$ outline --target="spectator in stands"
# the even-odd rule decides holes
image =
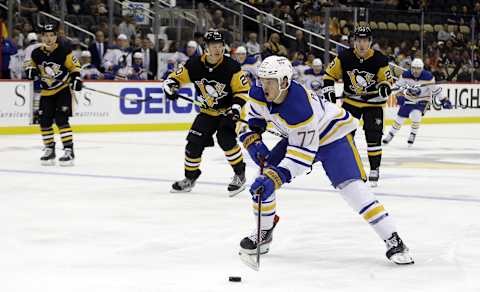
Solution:
[[[142,43],[143,39],[142,39],[141,35],[136,35],[133,40],[133,51],[135,51],[142,48]]]
[[[33,3],[37,9],[38,10],[34,12],[42,11],[47,13],[51,13],[50,5],[49,0],[33,0]]]
[[[432,73],[435,78],[436,81],[442,81],[447,79],[448,74],[445,67],[444,66],[443,61],[439,61],[437,64],[437,67]]]
[[[17,54],[18,51],[16,46],[13,41],[9,38],[2,38],[1,45],[2,43],[2,60],[1,73],[0,78],[6,79],[10,79],[11,76],[9,67],[11,56]]]
[[[119,24],[118,29],[119,33],[122,34],[126,35],[128,39],[132,39],[131,38],[136,36],[136,29],[135,25],[131,16],[124,16],[121,23]]]
[[[91,55],[90,51],[86,50],[85,50],[81,52],[80,62],[82,66],[81,69],[81,78],[85,80],[91,80],[104,79],[103,74],[99,71],[97,67],[91,63]]]
[[[68,0],[70,1],[66,1],[67,6],[67,10],[69,14],[79,15],[86,14],[87,14],[86,6],[85,5],[86,1],[84,0]]]
[[[80,40],[77,38],[72,38],[71,43],[72,54],[79,60],[82,53],[81,45],[80,44]]]
[[[145,70],[147,74],[147,80],[155,80],[157,75],[158,66],[158,62],[157,53],[153,47],[153,44],[147,36],[144,36],[142,40],[142,48],[138,49],[134,51],[134,57],[136,53],[138,53],[142,54],[143,58],[142,63]]]
[[[212,21],[213,27],[211,27],[211,28],[219,30],[224,30],[225,28],[225,20],[223,16],[223,12],[219,9],[216,9],[212,17]]]
[[[290,44],[290,50],[291,50],[295,52],[309,52],[310,50],[310,48],[304,36],[304,34],[302,30],[297,30],[295,34],[295,40],[292,40]]]
[[[57,42],[68,49],[71,49],[72,43],[71,45],[71,41],[67,39],[63,26],[59,26],[58,31],[58,33]]]
[[[100,30],[95,33],[95,42],[94,42],[90,45],[88,49],[90,52],[92,60],[92,63],[95,67],[100,69],[102,64],[103,64],[103,59],[106,52],[108,48],[108,44],[105,40],[104,32]]]
[[[199,32],[203,35],[207,30],[213,27],[213,23],[211,14],[207,10],[202,2],[199,2],[195,13],[198,20],[197,24]]]
[[[260,53],[260,45],[257,41],[257,34],[253,32],[248,35],[248,42],[246,43],[246,47],[248,55],[254,55]]]
[[[288,52],[284,45],[280,42],[280,37],[278,33],[272,33],[270,37],[268,42],[264,44],[264,50],[262,53],[262,59],[264,59],[269,56],[272,55],[287,56]]]

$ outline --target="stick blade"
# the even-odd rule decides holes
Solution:
[[[245,264],[252,269],[256,271],[259,271],[259,262],[256,261],[256,255],[251,255],[244,253],[240,251],[239,254],[241,261]]]

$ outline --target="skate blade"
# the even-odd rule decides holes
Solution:
[[[240,193],[241,192],[246,188],[244,184],[243,186],[242,186],[238,189],[233,191],[229,191],[229,197],[233,197]]]
[[[239,254],[241,253],[249,255],[256,255],[256,249],[252,250],[245,249],[240,247]],[[268,253],[269,251],[269,244],[264,244],[260,246],[260,254],[263,255]]]
[[[170,193],[186,193],[191,192],[192,189],[180,190],[176,190],[172,188],[170,191]]]
[[[74,166],[74,162],[73,160],[71,161],[63,162],[59,161],[59,165],[63,167],[69,167]]]
[[[376,181],[371,181],[370,184],[371,187],[374,188],[378,187],[378,182]]]
[[[392,255],[389,260],[398,265],[407,265],[414,264],[414,261],[412,257],[407,253],[404,253],[403,252]]]
[[[54,166],[55,164],[55,160],[53,159],[49,159],[51,160],[42,160],[41,163],[42,166]]]
[[[246,265],[252,269],[256,271],[259,271],[259,262],[256,261],[256,253],[255,255],[251,255],[244,253],[241,250],[239,253],[239,256],[242,262]]]

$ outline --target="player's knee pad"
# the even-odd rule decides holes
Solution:
[[[377,145],[380,146],[381,144],[382,134],[383,134],[382,132],[370,130],[365,132],[366,139],[368,146],[373,146]]]
[[[227,151],[231,150],[231,149],[237,145],[236,134],[233,129],[232,133],[227,133],[224,131],[218,131],[216,137],[217,135],[217,141],[222,150]]]
[[[204,149],[204,146],[200,144],[192,142],[189,141],[186,146],[185,152],[188,157],[194,158],[201,157],[202,154]]]
[[[409,115],[409,117],[413,123],[420,123],[420,122],[422,118],[422,112],[419,110],[412,110]]]
[[[59,126],[68,124],[69,118],[69,109],[65,107],[66,108],[58,109],[55,113],[55,123]]]
[[[368,187],[363,181],[359,180],[352,180],[345,182],[341,183],[338,187],[343,198],[349,205],[354,211],[359,212],[366,206],[367,206],[376,200],[373,194]]]
[[[39,123],[42,128],[46,128],[52,126],[54,118],[50,115],[49,115],[43,110],[39,110]]]

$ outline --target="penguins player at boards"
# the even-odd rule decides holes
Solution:
[[[172,184],[172,192],[190,192],[201,173],[200,168],[201,158],[205,147],[210,147],[214,145],[213,136],[216,132],[217,140],[235,173],[231,182],[228,186],[228,190],[231,196],[238,194],[245,188],[245,166],[241,149],[237,142],[236,123],[240,117],[242,107],[246,102],[250,87],[248,79],[242,70],[239,63],[224,54],[225,49],[223,36],[218,31],[208,31],[205,35],[207,49],[205,54],[201,56],[190,58],[185,65],[169,75],[164,82],[164,90],[167,97],[172,100],[178,98],[177,91],[182,84],[193,83],[204,106],[196,117],[187,136],[187,143],[185,151],[185,178]]]
[[[354,34],[354,48],[346,49],[341,52],[328,66],[324,78],[324,86],[322,90],[325,97],[331,101],[335,101],[335,93],[334,82],[342,78],[344,85],[343,93],[344,97],[342,107],[348,111],[355,117],[363,120],[363,128],[366,138],[368,155],[370,166],[370,170],[369,181],[373,187],[377,186],[379,178],[379,170],[381,163],[382,150],[381,146],[383,131],[384,116],[383,109],[391,92],[391,85],[393,81],[393,76],[389,66],[387,57],[380,52],[371,48],[372,36],[370,28],[363,26],[355,27]]]
[[[406,119],[410,118],[412,122],[411,127],[411,131],[407,142],[409,146],[412,147],[419,129],[421,120],[426,110],[428,103],[438,99],[444,109],[451,109],[452,105],[448,97],[441,98],[442,88],[435,84],[435,79],[430,71],[424,69],[424,64],[421,59],[415,58],[411,64],[411,69],[404,72],[395,85],[401,88],[403,87],[407,88],[397,94],[397,102],[400,106],[399,110],[395,119],[394,123],[389,132],[382,141],[385,145],[391,142],[394,136],[400,129]]]
[[[276,214],[276,191],[286,183],[290,183],[298,176],[312,169],[313,163],[320,162],[333,187],[337,189],[344,200],[369,223],[380,238],[385,242],[387,250],[386,257],[396,264],[414,264],[407,248],[397,233],[394,220],[365,184],[366,176],[357,150],[353,141],[351,133],[358,125],[358,120],[345,110],[334,104],[317,97],[317,95],[292,79],[293,69],[289,60],[284,57],[270,56],[263,61],[258,69],[258,85],[253,85],[249,93],[249,116],[248,121],[251,131],[241,134],[240,139],[249,153],[253,161],[259,165],[263,159],[266,165],[262,175],[258,176],[252,184],[250,190],[252,197],[254,215],[261,215],[260,240],[257,244],[257,229],[251,235],[242,239],[240,243],[240,253],[251,255],[256,253],[258,243],[261,253],[268,253],[273,231],[279,220]],[[266,129],[268,121],[286,138],[279,141],[273,149],[268,149],[262,140],[262,134]],[[262,202],[261,210],[258,210],[258,195]]]
[[[61,166],[72,166],[74,162],[73,139],[72,130],[69,123],[69,119],[72,115],[72,89],[76,91],[81,91],[82,87],[82,81],[80,75],[80,71],[81,65],[70,49],[65,48],[57,42],[57,33],[55,24],[45,24],[42,30],[42,38],[43,46],[37,48],[32,51],[31,58],[26,67],[26,74],[28,79],[33,80],[38,76],[40,79],[41,94],[39,109],[39,121],[44,147],[44,153],[41,159],[41,165],[53,165],[56,159],[54,133],[52,126],[54,121],[58,127],[61,139],[64,149],[64,155],[58,159]]]

